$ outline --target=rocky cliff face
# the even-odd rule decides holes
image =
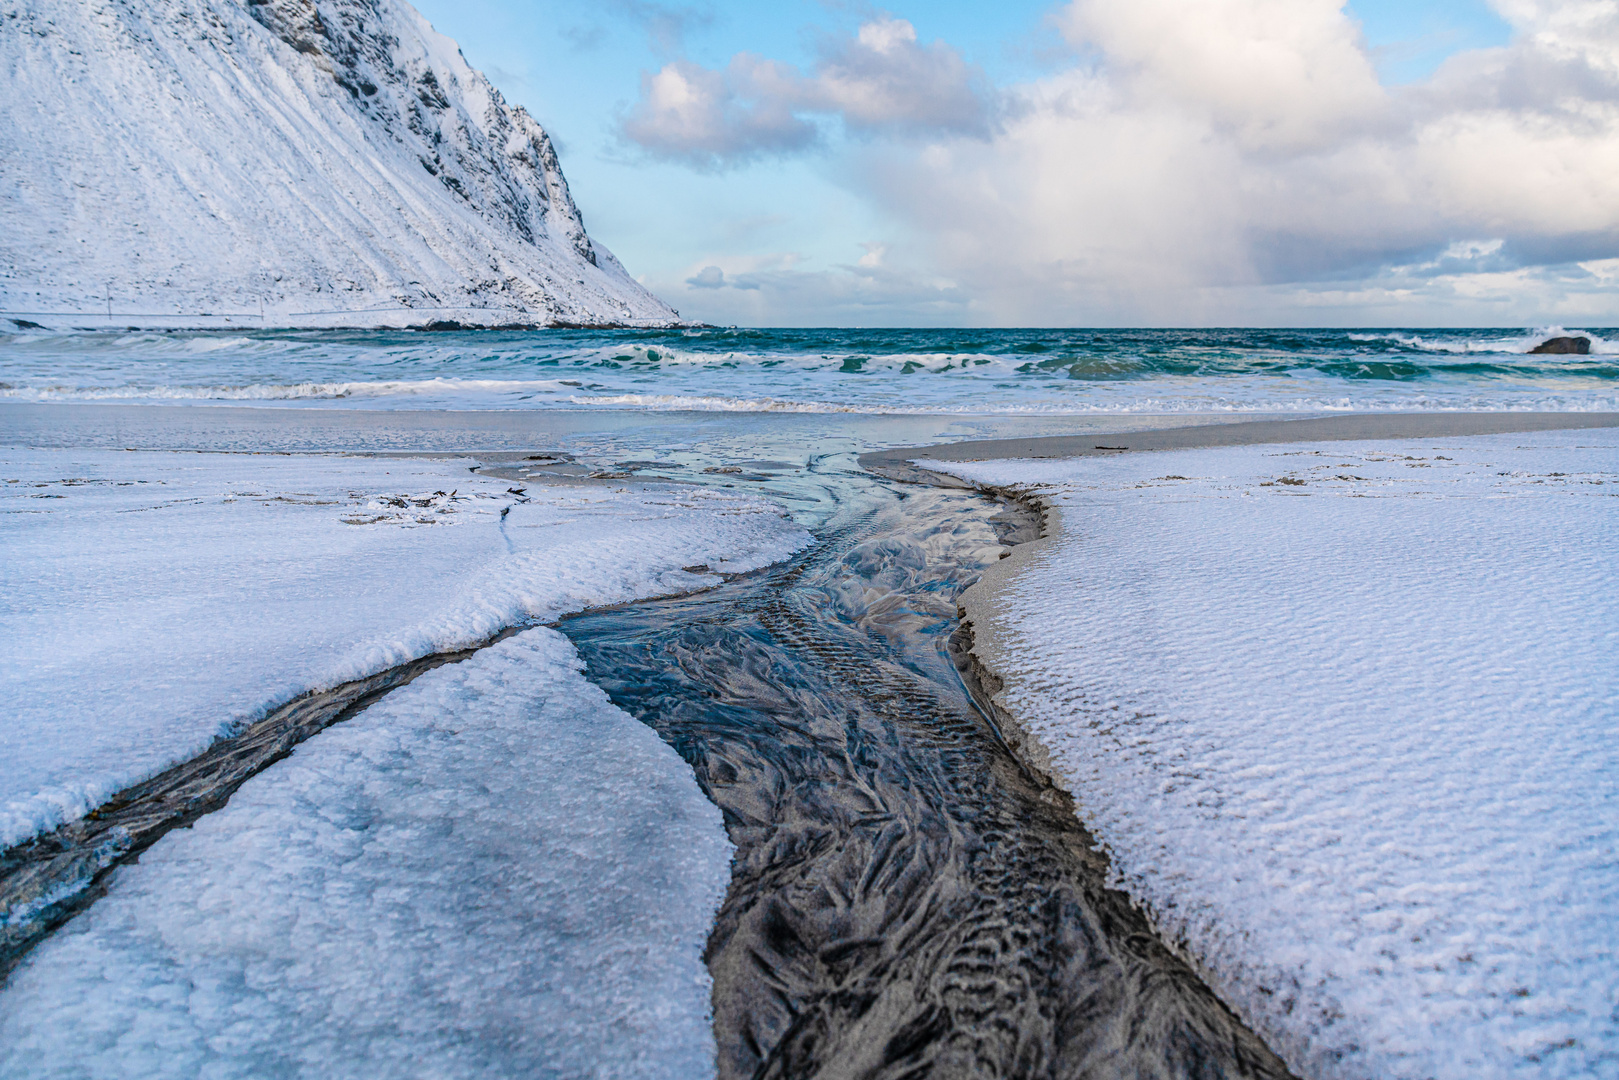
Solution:
[[[667,324],[678,316],[630,278],[614,257],[587,235],[546,132],[521,108],[512,106],[403,0],[0,0],[0,68],[8,85],[8,116],[0,121],[0,312],[73,314],[77,324],[196,325],[415,325],[438,321],[468,323]]]

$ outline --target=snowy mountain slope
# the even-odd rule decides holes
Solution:
[[[0,132],[0,312],[67,312],[124,325],[410,326],[442,320],[487,325],[506,323],[665,324],[679,318],[587,235],[547,135],[522,108],[513,106],[404,0],[0,0],[0,76],[8,90]]]

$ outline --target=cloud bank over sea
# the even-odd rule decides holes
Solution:
[[[699,258],[676,280],[651,282],[677,305],[688,298],[717,320],[762,321],[781,311],[897,310],[915,318],[981,324],[1385,323],[1497,324],[1611,318],[1619,304],[1619,15],[1597,0],[1499,0],[1491,5],[1512,30],[1507,45],[1459,51],[1417,83],[1385,85],[1359,20],[1336,0],[1149,0],[1133,4],[1073,0],[1048,16],[1065,59],[1046,76],[997,85],[949,41],[925,41],[910,21],[879,12],[846,36],[821,35],[812,62],[799,67],[746,51],[708,67],[677,56],[642,77],[640,98],[621,115],[620,138],[640,154],[715,174],[809,153],[892,228],[840,267],[809,266],[789,252]]]

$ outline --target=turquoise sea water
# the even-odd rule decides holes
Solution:
[[[1454,409],[1619,410],[1619,329],[1530,328],[1511,330],[753,330],[587,331],[77,332],[26,330],[0,335],[0,401],[109,401],[394,409],[601,409],[983,414],[992,413],[1056,414]],[[1527,351],[1546,337],[1566,331],[1591,337],[1590,356],[1530,356]]]

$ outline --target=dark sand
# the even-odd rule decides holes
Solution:
[[[1122,432],[1105,438],[1081,435],[984,440],[868,452],[861,457],[862,466],[891,478],[950,485],[973,486],[909,464],[913,461],[969,461],[1099,456],[1128,451],[1168,450],[1294,442],[1451,437],[1619,426],[1619,413],[1575,413],[1497,412],[1493,413],[1400,413],[1343,415],[1298,419],[1203,423],[1197,425]]]

